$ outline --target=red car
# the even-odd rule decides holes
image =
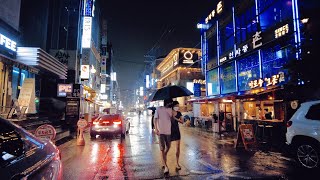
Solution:
[[[125,138],[126,133],[129,132],[130,126],[130,122],[128,118],[124,118],[122,114],[106,114],[108,115],[103,115],[94,120],[92,125],[90,128],[90,134],[91,138],[96,138],[96,135],[104,136],[110,134],[120,134],[122,138]]]

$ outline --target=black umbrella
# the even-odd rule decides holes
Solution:
[[[154,111],[156,110],[156,107],[148,107],[147,109]]]
[[[153,93],[152,94],[149,98],[149,101],[153,101],[162,100],[170,99],[178,97],[187,96],[193,95],[193,93],[191,92],[186,88],[182,86],[179,86],[175,85],[173,86],[167,86],[160,89],[159,89]]]

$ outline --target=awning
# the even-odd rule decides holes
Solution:
[[[17,57],[16,61],[23,63],[27,65],[36,67],[42,71],[50,72],[56,75],[61,79],[67,79],[67,66],[58,61],[58,60],[43,50],[39,48],[22,47],[18,47],[17,50]]]

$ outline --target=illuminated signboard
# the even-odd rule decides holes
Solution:
[[[144,96],[144,88],[142,87],[140,87],[139,93],[140,91],[140,96]]]
[[[81,65],[81,79],[89,79],[90,72],[90,68],[89,65]]]
[[[16,52],[17,50],[16,42],[7,37],[0,33],[0,47],[2,47],[6,49],[11,51]]]
[[[275,38],[278,38],[284,36],[284,35],[289,33],[289,25],[287,24],[275,30]]]
[[[94,0],[84,0],[84,7],[83,12],[84,16],[94,16]]]
[[[263,79],[258,79],[250,81],[248,85],[249,85],[249,87],[253,89],[254,88],[263,87],[264,83],[266,87],[271,86],[273,86],[285,81],[285,79],[284,72],[279,72],[279,74],[273,75],[271,77],[267,77]]]
[[[105,93],[106,91],[106,84],[101,84],[100,91],[100,93]]]
[[[146,88],[150,88],[150,75],[146,75]]]
[[[73,91],[73,85],[71,84],[58,84],[57,87],[57,96],[60,97],[65,97],[68,95],[66,94],[71,94]]]
[[[176,53],[173,57],[173,66],[175,66],[179,64],[179,55],[177,54]]]
[[[206,84],[206,81],[204,80],[198,79],[194,79],[193,82],[195,84]]]
[[[231,52],[230,51],[228,55],[223,57],[219,59],[220,63],[222,63],[228,60],[230,60],[234,58],[242,55],[248,52],[249,48],[249,45],[247,44],[245,44],[235,49],[235,52],[233,49]]]
[[[102,94],[101,96],[100,94],[100,99],[103,100],[107,100],[108,99],[108,95],[106,94]]]
[[[263,42],[262,44],[262,40],[261,31],[259,31],[255,33],[252,37],[253,37],[252,41],[253,49],[257,48],[258,47],[262,46]]]
[[[213,10],[208,16],[205,20],[205,23],[208,24],[210,20],[214,18],[216,15],[217,14],[221,14],[223,10],[223,3],[221,0],[217,5],[216,9]]]
[[[183,63],[186,64],[193,64],[194,63],[193,59],[193,55],[190,51],[186,51],[183,55],[184,58]]]
[[[83,26],[82,43],[82,48],[90,48],[91,46],[91,41],[92,25],[92,17],[84,17],[83,20]]]

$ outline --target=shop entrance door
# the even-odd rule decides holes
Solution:
[[[230,132],[234,130],[234,125],[232,113],[232,103],[220,103],[219,106],[219,118],[224,119],[221,121],[223,121],[221,125],[222,125],[222,127],[221,131],[225,131]]]

